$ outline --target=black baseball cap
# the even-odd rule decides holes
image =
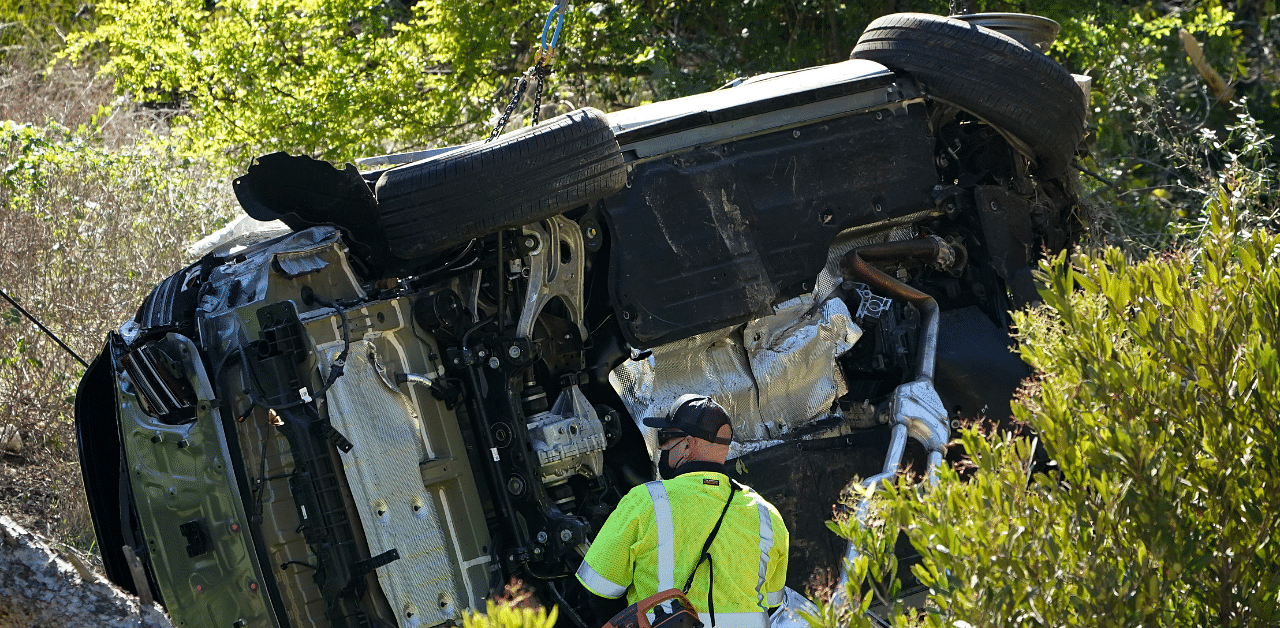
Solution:
[[[685,394],[675,400],[665,416],[644,418],[642,422],[647,426],[662,429],[673,429],[703,440],[719,444],[730,444],[732,440],[732,426],[726,410],[711,398],[704,395]],[[721,438],[716,436],[723,425],[730,425],[730,438]]]

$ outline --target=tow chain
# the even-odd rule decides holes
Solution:
[[[560,9],[559,0],[557,0],[548,14],[544,27],[540,44],[534,64],[520,76],[513,91],[512,97],[486,141],[491,141],[502,133],[516,107],[522,99],[532,79],[537,79],[532,117],[532,125],[538,124],[541,112],[541,104],[547,78],[554,71],[549,61],[553,55],[564,20],[564,14]],[[558,21],[550,45],[547,44],[547,36],[552,22],[558,15]]]
[[[518,80],[511,99],[486,141],[490,141],[500,135],[508,122],[511,115],[527,90],[531,76],[537,79],[534,108],[532,116],[532,124],[536,125],[539,121],[542,95],[544,90],[545,78],[551,74],[552,68],[544,63],[545,59],[541,59],[526,71]]]

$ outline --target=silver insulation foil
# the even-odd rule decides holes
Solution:
[[[683,393],[707,394],[726,408],[733,420],[734,441],[731,458],[781,439],[787,433],[815,419],[830,415],[834,401],[848,390],[835,359],[851,348],[861,335],[844,302],[836,298],[825,302],[809,319],[802,316],[813,304],[813,295],[803,295],[776,306],[773,314],[740,325],[699,335],[654,348],[647,356],[625,361],[610,373],[610,381],[638,425],[643,417],[664,415],[672,402]],[[652,454],[654,446],[653,430],[640,425]]]
[[[401,623],[402,628],[412,625],[434,626],[459,617],[460,611],[452,601],[459,599],[453,564],[436,503],[423,483],[420,462],[429,458],[427,444],[423,441],[419,416],[409,398],[395,387],[382,366],[373,342],[363,340],[352,342],[343,374],[327,393],[329,418],[333,426],[351,442],[354,448],[340,455],[351,494],[372,556],[396,549],[400,558],[375,570],[383,591],[399,617],[409,617]],[[339,342],[325,346],[322,370],[326,373],[343,348]]]

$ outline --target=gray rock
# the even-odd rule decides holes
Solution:
[[[0,450],[15,452],[19,452],[23,448],[24,444],[17,427],[12,425],[0,427]]]
[[[172,624],[157,604],[143,605],[138,599],[108,582],[100,576],[63,558],[41,537],[27,531],[6,516],[0,514],[0,626],[19,628],[58,626],[65,628],[173,628]]]

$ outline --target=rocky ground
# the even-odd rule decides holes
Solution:
[[[0,625],[9,628],[33,628],[57,625],[66,628],[128,627],[171,628],[171,624],[158,607],[142,602],[108,583],[102,574],[83,491],[73,429],[68,421],[52,421],[22,426],[0,424]]]
[[[40,535],[29,532],[6,516],[0,514],[0,625],[9,628],[41,628],[54,625],[64,628],[172,628],[172,624],[159,607],[149,601],[143,602],[114,586],[73,554],[60,551]]]
[[[38,534],[59,546],[66,546],[79,553],[92,565],[98,562],[94,546],[94,536],[84,497],[73,428],[68,421],[56,421],[37,425],[19,426],[0,434],[0,515],[5,515],[30,532]]]

